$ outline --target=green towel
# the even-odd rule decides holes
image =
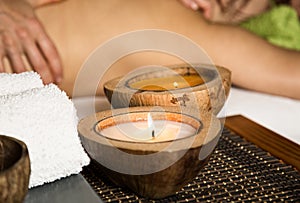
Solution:
[[[285,5],[281,5],[279,6],[275,6],[270,10],[258,16],[252,18],[242,23],[241,26],[252,32],[253,32],[260,36],[264,38],[272,44],[287,48],[289,49],[300,50],[300,24],[297,13],[293,8]]]

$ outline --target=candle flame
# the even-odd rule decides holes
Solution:
[[[173,85],[175,88],[178,88],[178,83],[176,82],[174,82]]]
[[[148,124],[148,129],[150,134],[151,132],[151,137],[154,138],[155,138],[155,132],[154,127],[153,120],[150,113],[149,112],[147,116]]]
[[[147,116],[148,124],[148,128],[151,128],[153,124],[153,120],[150,113],[149,112]]]

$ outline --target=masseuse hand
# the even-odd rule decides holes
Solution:
[[[34,12],[34,7],[40,6],[51,1],[52,0],[0,0],[0,72],[5,72],[3,59],[7,58],[10,64],[10,66],[13,72],[18,73],[26,71],[24,60],[24,56],[31,66],[31,68],[40,74],[45,84],[52,83],[50,82],[60,83],[62,79],[62,67],[60,58],[55,46],[47,34],[39,20],[37,18]]]
[[[207,19],[210,19],[211,17],[211,1],[209,0],[179,0],[182,4],[188,8],[195,10],[201,10],[203,12],[203,16]]]
[[[202,12],[204,18],[211,22],[223,23],[228,24],[236,24],[241,22],[253,16],[255,16],[266,11],[269,7],[270,0],[235,0],[237,1],[231,0],[179,0],[182,4],[189,8],[194,10],[198,10]],[[297,2],[298,0],[291,0]]]

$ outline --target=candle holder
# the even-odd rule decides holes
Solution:
[[[101,169],[112,182],[122,187],[127,187],[139,195],[153,199],[163,198],[174,194],[195,177],[207,163],[214,149],[218,142],[222,129],[221,123],[213,114],[203,114],[199,119],[188,114],[180,113],[178,108],[174,107],[165,107],[161,108],[147,107],[131,107],[104,111],[94,114],[83,119],[79,122],[78,129],[81,140],[84,147],[90,156],[99,163]],[[151,138],[147,140],[136,139],[131,135],[137,132],[131,128],[119,127],[125,124],[134,125],[141,122],[145,122],[149,120],[150,113],[153,123],[164,121],[166,124],[162,131],[168,131],[160,136],[168,136],[177,131],[179,135],[182,131],[169,130],[167,123],[179,123],[180,128],[186,128],[188,125],[188,132],[182,136],[173,136],[162,139]],[[118,131],[117,136],[108,134],[104,135],[104,130],[111,128],[117,128]]]
[[[11,203],[19,203],[23,202],[28,190],[29,179],[30,173],[30,163],[29,156],[26,145],[22,142],[14,138],[0,135],[0,202]]]
[[[125,76],[112,79],[108,81],[104,84],[104,91],[106,96],[114,108],[121,108],[137,106],[179,106],[184,112],[194,108],[195,115],[205,113],[212,113],[216,115],[222,108],[229,93],[231,82],[231,72],[226,68],[219,66],[200,64],[186,65],[188,64],[179,64],[167,67],[159,67],[155,66],[151,67],[145,67],[134,71]]]

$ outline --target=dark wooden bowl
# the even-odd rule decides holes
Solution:
[[[0,202],[7,203],[19,203],[23,202],[28,190],[29,179],[30,173],[30,161],[28,151],[25,143],[14,138],[0,135]]]
[[[78,130],[84,147],[92,158],[99,163],[103,171],[112,182],[122,187],[127,187],[139,195],[153,199],[157,199],[172,195],[178,191],[185,185],[194,178],[207,163],[214,149],[218,142],[222,127],[221,122],[213,116],[209,115],[203,115],[200,119],[187,115],[178,113],[174,108],[167,107],[159,110],[153,110],[153,107],[131,107],[100,112],[82,119],[79,123]],[[154,116],[154,120],[164,119],[188,124],[197,130],[195,134],[181,139],[156,142],[134,142],[107,138],[101,134],[101,130],[109,126],[125,122],[134,122],[143,120],[147,120],[147,114],[150,110]]]
[[[108,81],[104,84],[104,91],[106,96],[114,108],[121,108],[137,106],[177,106],[181,107],[182,111],[189,110],[192,108],[200,114],[205,113],[213,113],[216,115],[222,108],[229,93],[231,85],[231,72],[227,69],[223,67],[203,64],[188,65],[184,64],[181,64],[168,67],[153,67],[143,70],[138,69],[131,73],[123,77],[119,77]],[[170,78],[171,75],[177,75],[183,77],[187,75],[198,75],[203,79],[204,83],[196,85],[191,84],[191,86],[183,88],[177,88],[169,89],[162,86],[160,90],[138,89],[133,87],[133,84],[139,82],[155,78]]]

